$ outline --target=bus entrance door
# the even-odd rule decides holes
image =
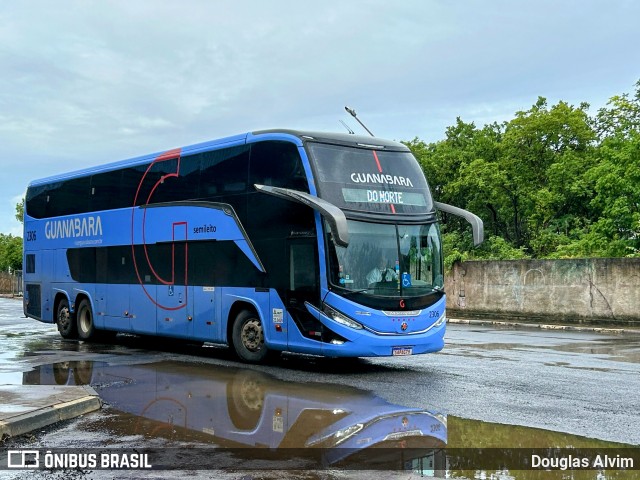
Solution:
[[[96,318],[96,325],[100,328],[110,329],[122,332],[130,332],[130,286],[127,282],[125,270],[130,267],[127,256],[123,252],[112,249],[97,249],[96,258],[97,281],[94,301],[96,310],[94,318]]]
[[[322,329],[320,323],[306,310],[305,301],[317,306],[319,301],[318,262],[316,236],[291,239],[288,242],[289,264],[289,287],[287,291],[287,309],[296,326],[290,325],[289,329],[297,327],[304,336],[318,340],[322,337]]]
[[[158,278],[160,282],[157,286],[156,294],[157,302],[157,334],[180,337],[190,337],[193,332],[193,323],[189,320],[193,314],[191,304],[192,300],[189,296],[190,291],[193,296],[193,289],[188,289],[188,246],[186,242],[187,234],[187,224],[183,222],[173,223],[173,240],[170,244],[170,252],[167,261],[171,263],[170,278]]]
[[[215,342],[222,340],[221,336],[219,319],[220,315],[218,311],[220,303],[217,299],[218,292],[214,286],[203,286],[201,287],[189,287],[193,292],[191,305],[194,311],[193,320],[193,329],[194,337],[199,340]]]

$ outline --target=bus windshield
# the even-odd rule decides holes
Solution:
[[[330,283],[343,294],[356,293],[372,296],[402,298],[422,296],[443,290],[443,269],[440,234],[437,224],[433,223],[420,225],[380,224],[348,220],[350,242],[346,248],[333,243],[331,233],[328,233],[329,265]]]
[[[390,214],[413,214],[430,213],[434,207],[428,185],[417,161],[409,151],[392,151],[357,148],[310,142],[308,146],[318,175],[318,190],[319,196],[344,210]]]

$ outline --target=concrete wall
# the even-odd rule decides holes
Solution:
[[[0,294],[21,295],[22,293],[22,271],[17,271],[19,272],[10,274],[6,272],[0,272]]]
[[[453,270],[446,276],[447,308],[449,317],[475,318],[512,319],[524,321],[546,321],[593,323],[609,323],[640,326],[640,258],[608,258],[600,259],[481,261],[473,261],[455,264]]]

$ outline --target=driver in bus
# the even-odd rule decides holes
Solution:
[[[367,283],[369,285],[374,284],[380,282],[387,282],[396,281],[398,277],[396,273],[393,269],[387,267],[387,262],[386,258],[382,253],[378,258],[377,266],[368,273],[366,277]]]

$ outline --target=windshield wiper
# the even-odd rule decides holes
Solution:
[[[344,295],[351,295],[351,294],[367,292],[370,289],[366,288],[364,289],[352,290],[344,289],[343,292]]]
[[[427,290],[431,293],[440,293],[444,291],[443,287],[439,286],[423,285],[413,285],[411,286],[403,286],[402,288],[403,292],[408,290],[409,291],[413,291],[423,289]]]
[[[415,287],[418,288],[424,288],[430,290],[432,293],[443,292],[443,287],[437,286],[424,286],[422,287]],[[403,287],[406,288],[412,288],[410,287]]]

